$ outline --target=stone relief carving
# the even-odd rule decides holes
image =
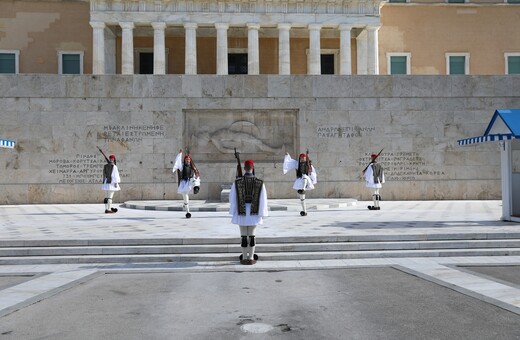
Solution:
[[[230,161],[232,157],[222,157],[222,155],[232,155],[236,149],[243,154],[260,161],[270,161],[274,158],[283,156],[286,151],[294,153],[297,134],[296,120],[297,114],[296,110],[261,110],[244,112],[237,110],[223,112],[219,110],[190,110],[186,115],[185,144],[190,147],[190,152],[197,155],[198,159],[209,161]]]
[[[246,121],[238,121],[233,123],[227,128],[220,129],[210,133],[208,132],[201,132],[196,138],[199,146],[205,146],[209,143],[211,143],[222,153],[234,153],[235,148],[245,153],[254,153],[265,152],[273,155],[283,153],[284,146],[278,147],[273,147],[259,138],[260,132],[258,127],[253,123]]]

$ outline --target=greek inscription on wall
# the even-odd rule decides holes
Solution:
[[[73,156],[49,159],[49,165],[48,174],[55,179],[58,184],[101,184],[102,180],[103,167],[106,163],[105,159],[101,156],[96,154],[77,154]],[[119,169],[120,175],[122,178],[129,176]]]
[[[124,143],[132,142],[134,143],[143,141],[143,139],[156,138],[165,138],[165,127],[162,125],[105,125],[102,132],[98,133],[98,139],[103,139],[107,142],[112,141]]]
[[[384,167],[386,181],[409,181],[433,179],[444,179],[446,174],[443,168],[441,169],[427,165],[425,160],[416,152],[384,152],[378,157],[377,161]],[[366,166],[371,160],[371,153],[365,153],[358,161],[360,166]]]
[[[349,126],[335,126],[329,125],[327,126],[318,126],[316,130],[317,136],[319,138],[358,138],[367,136],[371,136],[375,131],[375,127],[353,125]]]

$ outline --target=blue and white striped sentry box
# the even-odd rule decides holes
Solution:
[[[0,147],[5,148],[14,148],[15,144],[16,146],[16,141],[10,140],[6,140],[0,139]]]

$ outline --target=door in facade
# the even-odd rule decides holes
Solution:
[[[334,65],[334,54],[321,54],[321,74],[335,74]]]
[[[154,68],[154,57],[153,52],[140,52],[139,55],[139,74],[153,74]]]
[[[248,74],[248,57],[247,53],[232,53],[228,54],[228,74]]]

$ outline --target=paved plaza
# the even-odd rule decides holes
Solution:
[[[0,265],[0,338],[11,339],[350,339],[520,339],[520,256],[438,256],[426,257],[383,257],[321,260],[259,261],[255,266],[242,266],[236,261],[129,263],[88,263]],[[382,236],[389,238],[434,239],[440,235],[467,236],[482,239],[491,234],[513,240],[520,238],[520,224],[500,221],[501,201],[383,201],[381,211],[369,211],[366,207],[369,203],[343,199],[311,200],[308,217],[299,217],[298,200],[270,200],[270,216],[257,231],[258,240],[257,251],[262,257],[262,241],[270,238],[367,237]],[[137,202],[126,202],[117,214],[105,215],[103,205],[35,205],[1,206],[0,243],[22,248],[28,242],[120,240],[122,244],[128,240],[220,238],[238,238],[238,227],[231,225],[226,203],[192,202],[192,219],[186,219],[180,208],[182,201]]]

